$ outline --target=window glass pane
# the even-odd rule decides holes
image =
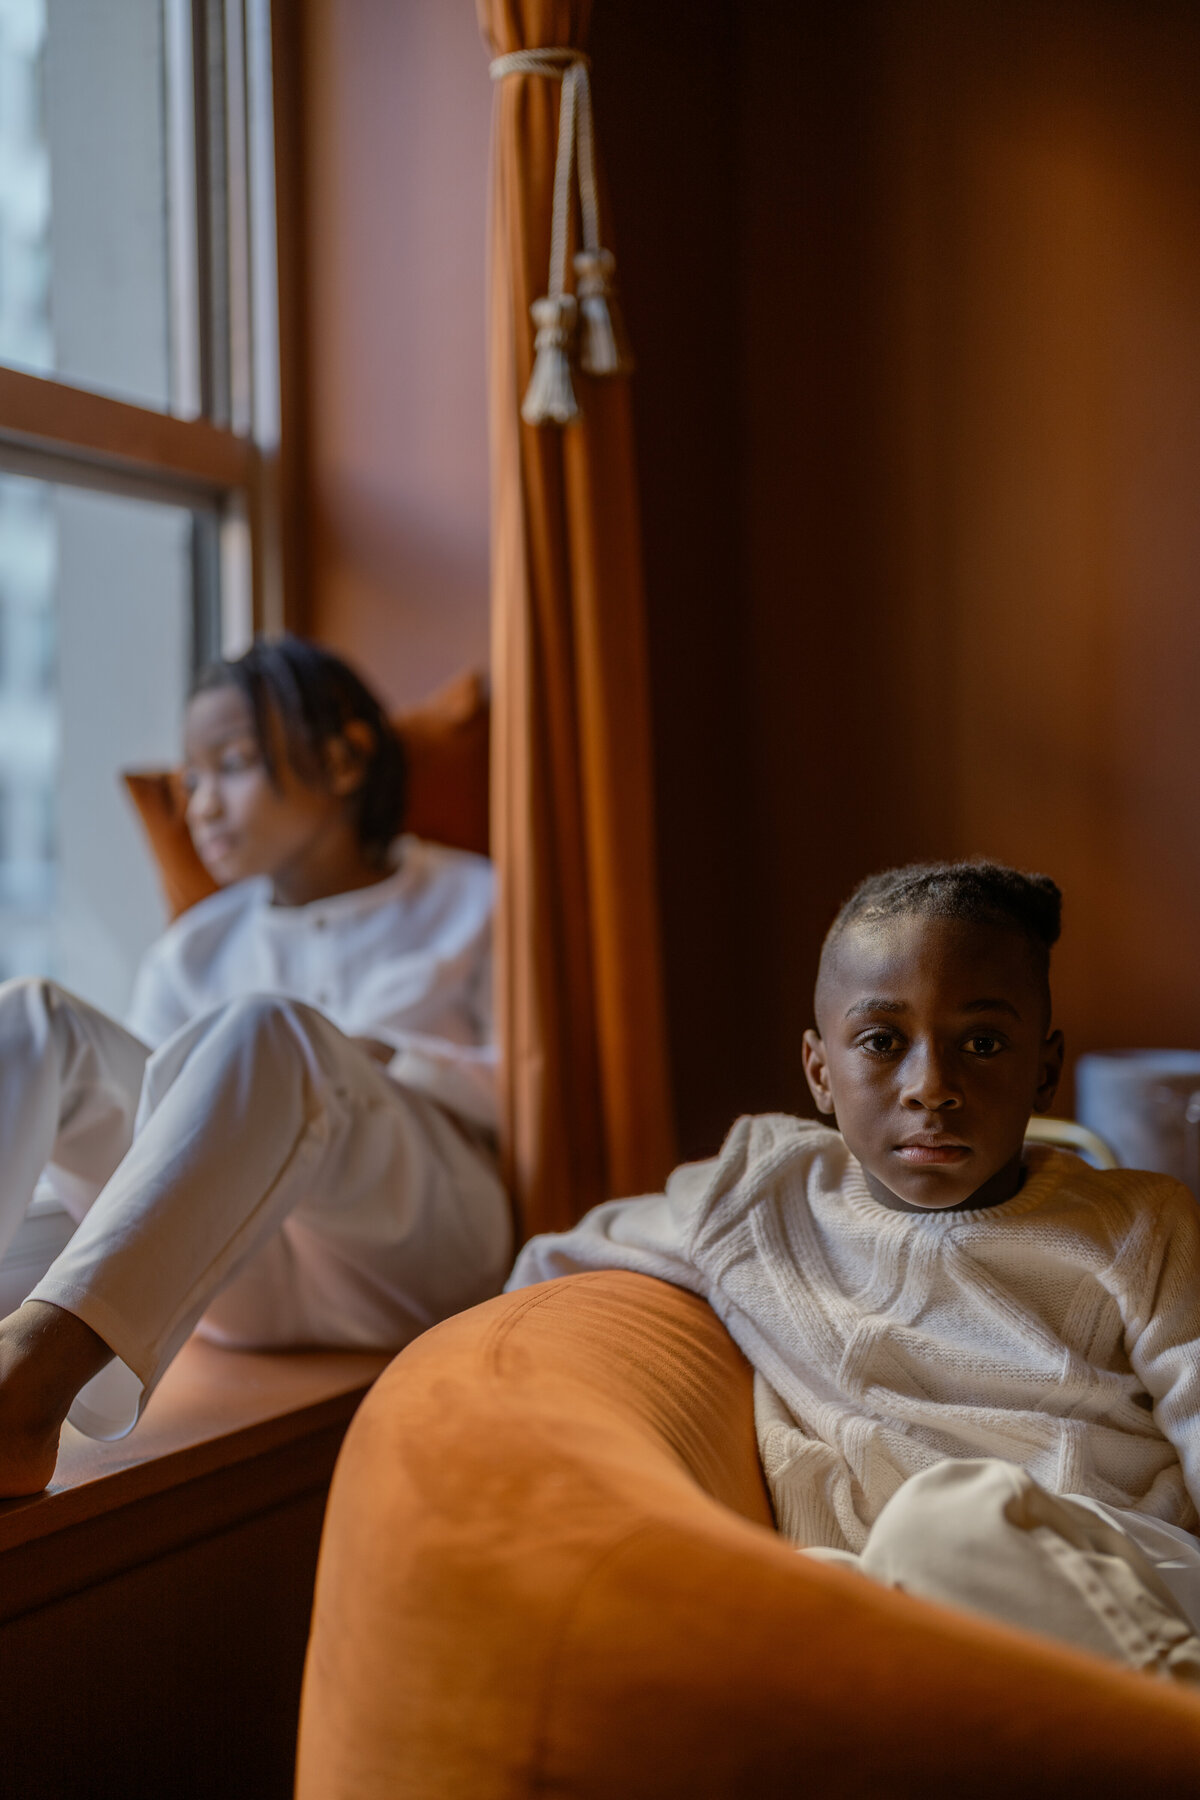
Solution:
[[[167,766],[178,760],[193,635],[193,515],[184,509],[0,474],[0,975],[47,973],[118,1017],[126,1007],[137,958],[163,925],[162,905],[145,848],[118,777],[123,767]]]
[[[163,410],[194,412],[194,393],[181,393],[180,369],[195,364],[180,339],[192,310],[180,290],[180,261],[194,264],[194,225],[173,234],[169,188],[187,195],[178,152],[182,139],[169,96],[184,93],[176,53],[168,57],[168,23],[176,20],[172,42],[177,50],[179,8],[146,0],[0,0],[0,360]]]

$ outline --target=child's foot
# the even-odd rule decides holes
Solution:
[[[91,1328],[67,1311],[44,1302],[29,1301],[0,1322],[0,1499],[39,1493],[53,1477],[62,1425],[78,1390],[111,1359],[112,1352]]]

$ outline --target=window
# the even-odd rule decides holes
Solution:
[[[198,664],[243,645],[254,627],[281,624],[277,514],[279,429],[270,6],[258,0],[0,0],[0,974],[49,973],[111,1012],[123,1012],[138,955],[161,925],[160,903],[117,778],[121,768],[176,760],[185,694]]]
[[[0,474],[0,791],[6,824],[0,847],[0,976],[47,972],[118,1017],[124,1009],[137,958],[161,925],[161,905],[115,772],[122,767],[168,764],[178,758],[185,688],[193,649],[194,539],[207,520],[187,507]]]
[[[283,622],[279,518],[279,383],[270,0],[0,0],[0,975],[49,973],[114,1015],[124,1013],[137,960],[163,921],[152,871],[118,782],[121,768],[176,761],[185,697],[198,665]],[[0,1313],[18,1302],[67,1236],[62,1210],[42,1191],[0,1266]]]

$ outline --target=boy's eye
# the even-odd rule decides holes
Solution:
[[[219,772],[223,774],[234,774],[242,772],[254,766],[257,760],[255,753],[245,748],[227,750],[221,755],[218,765]]]
[[[998,1035],[991,1033],[975,1033],[966,1042],[965,1048],[973,1055],[988,1058],[997,1054],[1005,1047],[1003,1041]]]
[[[873,1055],[882,1056],[890,1054],[897,1048],[899,1040],[896,1033],[887,1029],[878,1029],[868,1033],[859,1040],[860,1046]]]

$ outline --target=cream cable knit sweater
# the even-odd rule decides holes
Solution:
[[[1022,1464],[1050,1491],[1079,1494],[1195,1531],[1200,1493],[1200,1209],[1185,1188],[1167,1177],[1132,1171],[1095,1172],[1070,1155],[1031,1149],[1025,1183],[1014,1198],[990,1209],[944,1214],[896,1213],[876,1203],[838,1132],[790,1116],[769,1115],[738,1120],[716,1159],[676,1169],[664,1195],[599,1205],[570,1233],[533,1239],[519,1257],[509,1288],[580,1270],[618,1268],[659,1277],[705,1296],[756,1369],[757,1437],[781,1532],[798,1543],[860,1550],[882,1505],[905,1479],[944,1457],[998,1456]]]

